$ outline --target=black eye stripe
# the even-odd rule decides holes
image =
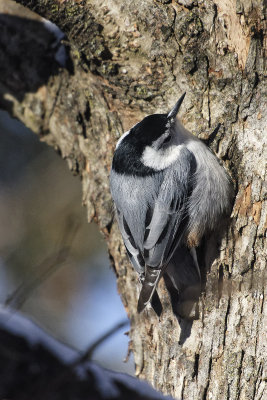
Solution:
[[[162,145],[168,143],[171,139],[171,135],[168,135],[162,143]]]

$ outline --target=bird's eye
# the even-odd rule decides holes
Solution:
[[[171,140],[171,135],[170,135],[166,137],[162,143],[162,145],[166,144],[167,143]]]

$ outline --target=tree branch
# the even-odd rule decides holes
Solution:
[[[75,362],[79,355],[75,350],[58,341],[21,314],[11,309],[0,308],[0,350],[1,354],[0,373],[0,398],[14,398],[21,400],[32,398],[41,399],[72,399],[85,400],[96,399],[117,399],[148,400],[161,399],[171,400],[170,396],[166,397],[152,389],[149,385],[125,374],[113,372],[102,368],[92,362]]]

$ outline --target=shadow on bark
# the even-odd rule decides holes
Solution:
[[[179,291],[176,289],[168,274],[164,274],[164,280],[166,288],[169,294],[173,312],[177,319],[181,329],[179,341],[180,346],[184,344],[186,340],[190,337],[193,321],[199,319],[199,303],[201,295],[205,295],[207,276],[214,261],[219,257],[222,240],[230,223],[230,217],[222,221],[221,226],[203,239],[201,245],[197,249],[197,253],[201,276],[201,280],[193,267],[188,263],[186,271],[177,268],[177,279],[180,285]],[[223,276],[223,269],[221,265],[218,274],[218,278],[215,283],[216,288],[214,290],[217,294],[218,302],[222,294]],[[181,272],[182,274],[183,281],[181,284]],[[187,249],[185,253],[189,253]],[[181,251],[179,255],[181,256]]]

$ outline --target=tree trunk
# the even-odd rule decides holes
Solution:
[[[29,9],[24,9],[9,0],[0,0],[0,106],[22,121],[40,136],[41,140],[55,147],[68,162],[71,169],[82,177],[83,201],[88,210],[88,221],[94,219],[105,236],[110,256],[118,278],[118,289],[131,322],[130,347],[134,354],[137,375],[151,382],[157,389],[181,399],[267,399],[266,379],[267,343],[267,315],[265,259],[266,255],[266,195],[264,191],[266,144],[266,79],[264,82],[264,64],[267,46],[266,37],[266,5],[264,0],[188,0],[134,1],[126,0],[92,1],[21,0]],[[159,319],[151,308],[140,315],[135,311],[140,288],[136,274],[130,265],[113,215],[108,178],[115,143],[121,134],[150,112],[167,112],[185,90],[187,94],[180,115],[183,125],[201,138],[207,139],[219,122],[223,125],[211,146],[233,178],[236,189],[236,198],[230,224],[221,242],[220,253],[210,267],[206,259],[206,285],[199,302],[200,318],[192,322],[177,320],[172,311],[168,295],[162,279],[158,288],[164,311]],[[69,52],[68,60],[61,67],[56,60],[60,46],[41,18],[31,13],[30,9],[57,24],[66,35],[65,46]]]

